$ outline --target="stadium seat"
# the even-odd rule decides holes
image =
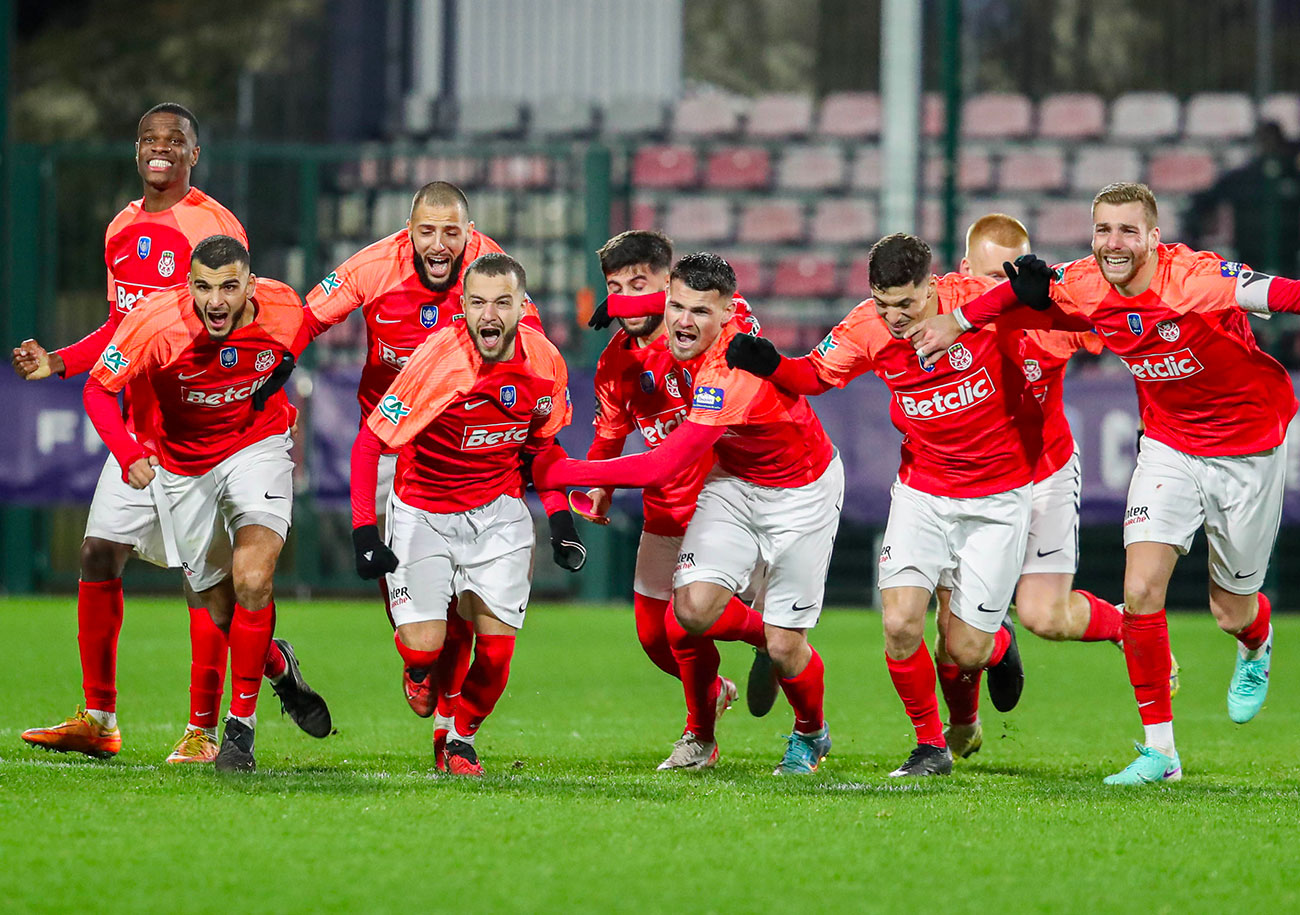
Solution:
[[[377,158],[367,157],[356,162],[355,177],[356,184],[363,188],[377,188],[383,184],[386,172],[386,161]]]
[[[1248,137],[1253,132],[1255,124],[1254,104],[1246,93],[1220,92],[1208,92],[1194,95],[1186,104],[1185,113],[1184,136],[1189,138],[1228,141]]]
[[[715,243],[729,240],[733,230],[733,220],[730,206],[726,200],[718,197],[680,197],[670,201],[665,217],[664,230],[677,243]]]
[[[803,207],[798,201],[780,200],[770,200],[745,205],[741,211],[738,238],[742,243],[759,244],[776,244],[800,241],[804,238]]]
[[[376,238],[387,235],[401,228],[410,214],[411,194],[405,191],[383,191],[375,195],[371,216],[372,227],[371,234]]]
[[[1039,104],[1038,136],[1047,139],[1092,139],[1103,135],[1106,127],[1105,104],[1100,97],[1091,93],[1062,93],[1045,97]]]
[[[833,257],[815,254],[801,254],[783,258],[777,263],[771,287],[771,294],[775,296],[806,298],[823,298],[836,296],[838,290],[836,262]]]
[[[833,145],[808,146],[796,145],[786,149],[779,162],[777,183],[780,188],[799,190],[835,190],[843,187],[845,179],[845,160],[841,149]]]
[[[1179,101],[1169,92],[1131,92],[1122,94],[1115,99],[1111,106],[1110,136],[1114,139],[1124,141],[1154,141],[1176,136],[1179,130]]]
[[[806,136],[812,127],[813,105],[811,95],[800,93],[775,93],[759,96],[748,115],[747,132],[750,137],[765,139],[784,139]]]
[[[1213,184],[1216,176],[1216,168],[1213,156],[1205,150],[1179,148],[1155,152],[1148,162],[1146,182],[1157,195],[1169,193],[1188,193],[1202,190]]]
[[[619,137],[626,136],[657,137],[663,135],[666,121],[665,107],[659,99],[639,97],[625,97],[611,100],[602,106],[602,129],[605,135]]]
[[[1035,245],[1046,247],[1058,247],[1085,252],[1090,243],[1092,219],[1091,210],[1091,200],[1048,201],[1039,210],[1035,224],[1033,240]]]
[[[627,228],[632,229],[658,229],[660,225],[660,219],[657,205],[653,200],[646,198],[639,198],[633,201],[629,212]]]
[[[928,92],[923,94],[922,104],[921,131],[922,135],[929,138],[935,138],[943,135],[945,127],[945,104],[942,94],[935,92]]]
[[[471,200],[471,215],[477,228],[499,241],[514,234],[513,220],[516,210],[516,196],[512,191],[485,189],[474,194]]]
[[[986,150],[977,148],[965,148],[960,151],[958,159],[957,188],[965,192],[986,190],[992,184],[993,170],[989,154]],[[925,188],[930,191],[938,191],[942,189],[944,161],[941,154],[937,152],[925,159],[923,176]]]
[[[762,325],[762,335],[773,343],[775,347],[783,353],[790,356],[798,356],[807,351],[802,345],[801,323],[798,319],[783,315],[775,315],[770,318],[760,313],[759,318]]]
[[[1075,158],[1070,181],[1071,190],[1080,194],[1094,194],[1104,186],[1117,181],[1138,181],[1141,177],[1141,162],[1137,151],[1131,147],[1121,146],[1097,146],[1080,148]]]
[[[722,137],[734,135],[739,128],[741,104],[734,97],[716,93],[705,94],[680,99],[674,112],[673,129],[678,136],[697,137]]]
[[[586,137],[594,134],[595,120],[595,110],[590,101],[575,98],[555,97],[542,99],[531,104],[529,125],[532,135],[543,137]]]
[[[1030,135],[1032,123],[1032,104],[1028,98],[1017,93],[985,93],[972,96],[963,103],[961,131],[964,138],[989,139],[1020,138]]]
[[[1043,146],[1031,149],[1010,150],[1002,157],[999,167],[997,186],[1001,192],[1054,192],[1064,188],[1066,181],[1065,159],[1061,150],[1053,146]]]
[[[764,259],[755,253],[730,251],[722,255],[732,267],[736,275],[738,292],[752,300],[766,295],[768,290],[766,272],[764,268]]]
[[[1281,93],[1268,96],[1261,104],[1259,110],[1259,121],[1276,121],[1288,139],[1294,142],[1300,137],[1300,95],[1293,93]]]
[[[474,137],[499,136],[517,136],[522,133],[523,121],[521,106],[517,101],[505,99],[474,98],[463,101],[459,107],[458,133]]]
[[[685,188],[695,186],[698,180],[698,161],[694,148],[682,145],[664,146],[642,146],[637,150],[632,163],[632,182],[634,186],[649,188]]]
[[[863,245],[873,243],[877,238],[877,208],[874,200],[836,198],[819,200],[812,218],[811,231],[812,241],[820,243]]]
[[[484,168],[483,160],[477,157],[463,156],[452,157],[434,156],[423,156],[410,160],[407,179],[401,183],[416,187],[438,180],[448,181],[457,185],[463,189],[471,189],[482,183]]]
[[[916,231],[919,236],[935,245],[941,240],[943,229],[943,210],[942,203],[936,198],[923,198],[920,202],[919,225]],[[964,227],[958,227],[959,231],[964,230]]]
[[[859,149],[853,161],[851,168],[851,187],[856,190],[867,190],[878,191],[883,187],[882,164],[882,156],[881,149],[877,146],[864,146]]]
[[[734,190],[741,189],[766,189],[772,180],[769,152],[760,147],[728,147],[715,150],[710,154],[706,169],[705,183],[708,187]]]
[[[869,273],[869,256],[864,254],[851,260],[847,269],[844,274],[841,292],[846,298],[851,298],[857,301],[865,300],[871,296]]]
[[[493,187],[519,188],[520,189],[545,187],[550,181],[549,160],[543,156],[515,155],[494,157],[489,163],[488,182]]]
[[[993,198],[971,198],[966,200],[960,212],[958,230],[959,236],[958,240],[959,254],[964,253],[965,233],[968,227],[981,217],[995,213],[1006,214],[1018,220],[1025,225],[1033,239],[1033,212],[1024,200],[1017,198],[997,197]]]
[[[578,210],[569,196],[561,192],[528,195],[521,208],[516,225],[518,233],[525,238],[543,240],[556,240],[564,238],[578,229]]]
[[[882,117],[879,95],[872,93],[842,92],[828,95],[822,103],[818,118],[817,133],[822,136],[833,138],[859,140],[879,137]]]

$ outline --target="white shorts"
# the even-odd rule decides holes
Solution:
[[[699,581],[713,582],[738,593],[744,592],[759,569],[766,565],[766,581],[763,597],[763,621],[782,628],[807,629],[816,625],[823,604],[825,581],[841,512],[844,487],[843,466],[837,453],[819,479],[803,486],[791,488],[766,487],[738,479],[714,467],[698,497],[696,509],[685,533],[674,577],[675,588]]]
[[[1000,627],[1015,592],[1025,554],[1031,509],[1031,489],[1029,484],[1006,492],[971,498],[942,497],[921,492],[896,480],[891,488],[891,506],[878,565],[878,588],[918,587],[932,592],[940,586],[952,588],[951,613],[981,632],[993,633]]]
[[[181,475],[159,468],[159,478],[173,518],[177,550],[190,585],[196,591],[202,591],[219,583],[231,573],[231,557],[228,548],[224,553],[218,548],[223,537],[233,544],[236,531],[245,526],[258,525],[269,528],[286,539],[290,528],[293,497],[293,463],[289,453],[293,441],[287,432],[274,435],[245,447],[223,460],[210,470],[198,476]]]
[[[518,630],[522,627],[530,592],[534,545],[534,524],[523,499],[502,495],[480,508],[454,513],[434,513],[408,505],[395,495],[390,498],[388,544],[400,561],[396,570],[386,576],[390,613],[396,625],[446,619],[451,598],[471,590],[498,620]]]
[[[375,500],[375,507],[378,530],[381,537],[385,537],[386,529],[386,519],[389,501],[393,488],[397,458],[396,454],[380,454],[378,465],[378,471]]]
[[[1067,463],[1045,479],[1031,485],[1032,505],[1028,541],[1021,573],[1060,573],[1073,575],[1078,568],[1079,508],[1081,488],[1081,467],[1077,450]]]
[[[660,600],[670,600],[673,595],[673,584],[675,569],[681,550],[683,538],[650,533],[643,531],[638,546],[634,576],[634,592],[647,597]],[[767,579],[767,566],[761,562],[750,574],[746,585],[739,593],[740,598],[752,607],[761,611]]]
[[[1209,568],[1212,581],[1230,593],[1252,594],[1261,589],[1281,518],[1286,459],[1286,443],[1266,452],[1243,456],[1208,457],[1188,455],[1148,436],[1143,438],[1130,488],[1124,523],[1124,545],[1153,541],[1171,545],[1185,555],[1198,529],[1205,526],[1209,550]]]
[[[163,535],[157,512],[150,489],[137,490],[122,480],[120,465],[111,454],[104,465],[94,491],[84,536],[100,538],[116,543],[130,544],[139,558],[161,567],[169,567]]]

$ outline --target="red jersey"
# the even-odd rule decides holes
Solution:
[[[1184,453],[1203,456],[1247,455],[1272,449],[1280,444],[1298,407],[1290,377],[1280,364],[1260,350],[1238,300],[1238,276],[1245,268],[1209,252],[1197,252],[1179,244],[1158,245],[1158,267],[1147,291],[1126,298],[1106,281],[1094,259],[1086,258],[1056,268],[1058,280],[1051,287],[1052,297],[1065,312],[1079,314],[1093,323],[1104,345],[1116,353],[1134,377],[1145,434]]]
[[[937,496],[969,498],[1007,491],[1031,483],[1042,448],[1042,412],[1020,369],[1022,331],[988,328],[962,336],[930,370],[924,369],[911,341],[894,339],[871,299],[857,306],[810,354],[810,360],[821,381],[841,387],[865,372],[874,371],[892,391],[891,420],[903,434],[899,479],[906,485]],[[933,278],[940,313],[948,313],[997,284],[990,278],[950,274]]]
[[[1102,352],[1103,345],[1098,335],[1090,332],[1026,330],[1020,344],[1021,367],[1042,410],[1043,416],[1043,436],[1042,453],[1035,469],[1034,482],[1040,482],[1057,471],[1068,462],[1075,449],[1075,441],[1065,413],[1063,395],[1066,366],[1072,355],[1082,349],[1095,354]]]
[[[399,450],[394,489],[405,503],[435,513],[461,512],[485,505],[502,495],[523,496],[520,452],[540,453],[570,420],[572,411],[567,389],[567,368],[556,347],[539,331],[528,325],[519,325],[514,358],[500,362],[484,363],[462,320],[448,332],[432,335],[418,346],[366,422],[384,445]]]
[[[300,352],[304,314],[301,300],[291,287],[272,279],[258,277],[255,294],[247,306],[256,309],[254,320],[218,341],[211,338],[195,310],[194,300],[187,286],[155,293],[136,305],[123,320],[90,376],[114,394],[133,382],[147,382],[156,396],[158,416],[156,449],[163,468],[187,476],[201,475],[242,448],[290,429],[290,406],[283,390],[274,393],[262,412],[252,409],[251,394],[266,383],[284,352]]]

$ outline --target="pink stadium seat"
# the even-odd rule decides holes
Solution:
[[[494,157],[489,164],[488,183],[495,188],[533,188],[546,186],[550,180],[550,173],[548,159],[542,156],[515,155]]]
[[[735,98],[717,93],[682,98],[678,103],[673,119],[673,130],[677,135],[697,137],[716,137],[734,135],[739,127],[740,117],[740,105]]]
[[[823,298],[836,296],[838,289],[835,259],[826,255],[803,254],[782,258],[777,264],[771,290],[774,296],[798,298]]]
[[[980,149],[964,149],[959,153],[958,163],[957,186],[960,191],[979,191],[987,189],[992,184],[993,170],[991,160],[987,151]],[[940,153],[936,153],[925,160],[924,169],[924,185],[927,190],[938,191],[942,189],[943,171],[944,162]]]
[[[776,316],[769,318],[760,314],[759,318],[762,325],[762,333],[764,337],[771,341],[776,348],[786,354],[793,356],[802,355],[806,350],[801,347],[801,324],[796,319],[786,316]]]
[[[1031,132],[1032,114],[1032,105],[1028,98],[1017,93],[986,93],[973,96],[966,100],[963,106],[961,130],[964,137],[994,139],[1026,137]]]
[[[1180,148],[1160,151],[1153,154],[1148,164],[1147,182],[1157,195],[1164,193],[1188,193],[1202,190],[1213,184],[1216,174],[1216,166],[1213,158],[1207,151]]]
[[[1119,96],[1112,102],[1110,133],[1111,137],[1118,140],[1141,141],[1160,140],[1177,135],[1179,128],[1179,101],[1169,92],[1129,92]]]
[[[998,189],[1003,192],[1011,191],[1024,192],[1054,192],[1064,187],[1066,182],[1066,172],[1064,155],[1059,148],[1045,146],[1040,148],[1008,151],[1002,158],[999,169]]]
[[[678,242],[695,243],[714,243],[728,240],[732,233],[733,222],[730,206],[725,199],[714,197],[681,197],[670,201],[665,219],[664,229],[671,238]]]
[[[740,215],[739,240],[745,243],[787,243],[803,240],[804,232],[802,205],[798,202],[777,200],[759,202],[745,206]]]
[[[1287,138],[1293,141],[1300,137],[1300,95],[1293,93],[1281,93],[1268,96],[1260,105],[1259,114],[1260,121],[1275,121],[1280,125]]]
[[[628,221],[628,229],[656,229],[660,226],[658,208],[653,200],[647,199],[637,199],[632,203]]]
[[[689,146],[644,146],[637,151],[632,164],[632,183],[639,187],[662,188],[682,188],[694,186],[697,181],[698,163],[695,151]]]
[[[1141,177],[1141,162],[1137,151],[1131,147],[1117,146],[1098,146],[1081,148],[1075,158],[1070,184],[1073,191],[1080,194],[1094,194],[1107,184],[1118,181],[1138,181]]]
[[[845,274],[841,292],[844,296],[860,301],[867,299],[871,296],[869,276],[869,257],[864,253],[862,256],[856,257],[851,261]]]
[[[724,252],[724,257],[734,270],[737,280],[737,290],[743,295],[751,299],[767,295],[767,280],[763,259],[758,254],[735,252]]]
[[[945,128],[945,103],[942,95],[935,92],[928,92],[923,95],[923,104],[921,122],[921,132],[923,136],[932,138],[941,136]]]
[[[1099,96],[1091,93],[1063,93],[1049,96],[1040,101],[1039,113],[1038,136],[1049,139],[1088,139],[1101,136],[1105,131],[1105,104]]]
[[[852,164],[851,179],[851,187],[856,190],[879,190],[883,187],[882,168],[882,156],[880,148],[876,146],[866,146],[859,149]]]
[[[1040,209],[1035,224],[1034,244],[1044,247],[1060,247],[1085,251],[1090,243],[1092,220],[1090,199],[1069,201],[1055,201],[1044,204]]]
[[[813,113],[813,103],[810,95],[799,93],[777,93],[759,96],[749,114],[747,129],[748,136],[765,139],[781,139],[806,136],[811,129]]]
[[[827,95],[822,104],[818,121],[817,133],[827,137],[850,139],[865,139],[879,136],[881,128],[881,108],[879,95],[872,93],[843,92]]]
[[[1249,136],[1253,132],[1255,124],[1254,104],[1246,93],[1218,92],[1195,94],[1187,103],[1185,113],[1184,136],[1197,139],[1234,140]]]
[[[787,147],[779,163],[777,183],[780,188],[800,190],[829,190],[841,188],[844,184],[846,168],[843,154],[837,146],[800,146]]]
[[[932,198],[921,199],[920,207],[918,235],[936,246],[942,236],[943,226],[943,209],[940,201]],[[959,231],[965,228],[959,226]],[[941,265],[946,267],[952,265]]]
[[[710,154],[706,170],[706,185],[713,188],[734,189],[762,189],[767,187],[771,180],[771,165],[768,151],[760,147],[736,147],[716,150]]]
[[[873,243],[877,237],[877,211],[875,202],[867,199],[835,199],[822,199],[817,205],[812,219],[811,232],[812,240],[820,243],[865,245]]]

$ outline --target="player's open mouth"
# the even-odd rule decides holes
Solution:
[[[215,331],[225,329],[230,317],[229,311],[217,312],[208,311],[206,314],[209,329]]]
[[[501,329],[496,327],[479,328],[479,336],[484,346],[490,349],[493,348],[500,342],[502,335]]]
[[[165,171],[171,168],[173,163],[165,158],[150,158],[147,162],[147,166],[150,171],[158,172]]]
[[[1129,265],[1131,261],[1130,257],[1126,255],[1124,256],[1104,256],[1103,261],[1107,267],[1117,269],[1125,267]]]
[[[674,330],[674,340],[682,347],[688,346],[698,338],[698,334],[693,332],[681,330]]]
[[[447,255],[429,255],[424,258],[426,269],[431,277],[438,279],[442,279],[447,277],[450,271],[451,264],[453,259]]]

